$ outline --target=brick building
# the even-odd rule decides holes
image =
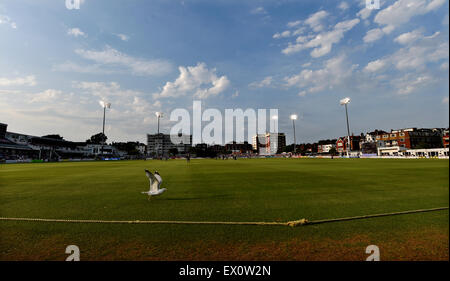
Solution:
[[[442,147],[442,134],[440,129],[425,129],[409,128],[407,129],[393,130],[389,133],[381,134],[376,136],[377,143],[379,143],[379,147],[392,147],[397,146],[403,148],[411,149],[420,148],[438,148]]]
[[[336,142],[336,150],[339,154],[343,154],[347,152],[348,142],[348,137],[340,137]],[[360,149],[360,144],[361,136],[350,136],[350,150],[353,151],[359,151]]]

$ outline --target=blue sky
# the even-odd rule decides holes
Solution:
[[[378,128],[386,130],[408,127],[448,127],[449,119],[449,35],[448,0],[415,0],[381,1],[380,10],[365,9],[365,0],[326,1],[190,0],[128,0],[83,0],[80,9],[66,9],[65,0],[5,0],[0,3],[0,122],[8,124],[11,131],[39,135],[58,133],[70,140],[83,141],[101,130],[102,110],[98,101],[104,99],[113,104],[107,115],[106,133],[110,141],[145,141],[145,134],[156,132],[156,110],[168,114],[175,108],[191,109],[193,99],[201,99],[205,108],[255,108],[279,108],[279,131],[287,133],[288,143],[292,141],[290,114],[297,113],[297,142],[309,142],[346,135],[344,108],[338,105],[341,98],[348,96],[352,99],[349,109],[351,131],[356,134]],[[167,133],[172,123],[163,117],[162,126]]]

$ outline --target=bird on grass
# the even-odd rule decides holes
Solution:
[[[161,182],[162,184],[162,179],[160,175],[156,170],[154,174],[153,174],[149,171],[146,168],[145,171],[146,175],[148,178],[150,183],[150,187],[149,191],[145,191],[141,193],[149,195],[148,196],[148,200],[150,200],[152,196],[156,196],[161,194],[167,190],[166,188],[160,188]]]

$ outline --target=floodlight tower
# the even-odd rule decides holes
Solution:
[[[98,102],[100,103],[100,104],[103,108],[103,123],[102,132],[103,136],[105,136],[104,131],[105,133],[105,124],[106,108],[110,109],[111,105],[111,103],[103,101]],[[103,147],[105,142],[103,139],[101,149],[101,154],[103,157]]]
[[[293,151],[295,155],[296,149],[296,139],[295,124],[295,120],[297,120],[298,116],[296,114],[292,114],[290,117],[291,121],[292,119],[293,125],[294,140]]]
[[[347,97],[345,98],[340,100],[340,105],[344,105],[345,107],[346,117],[347,127],[348,139],[347,156],[350,157],[351,144],[350,139],[350,135],[349,124],[348,115],[347,104],[349,104],[351,100],[349,97]]]
[[[157,138],[159,141],[160,127],[160,118],[164,117],[162,112],[156,112],[155,114],[157,118]],[[164,141],[162,137],[161,147],[162,153],[163,155],[163,143]],[[159,153],[158,149],[156,149],[157,159],[159,155],[158,151]]]

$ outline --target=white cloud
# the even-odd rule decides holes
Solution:
[[[109,141],[117,141],[144,140],[143,128],[156,128],[156,120],[153,113],[159,111],[158,102],[153,102],[149,93],[123,88],[116,82],[73,82],[72,86],[78,90],[74,92],[66,92],[56,89],[50,89],[40,92],[33,92],[0,90],[0,116],[8,116],[17,120],[16,124],[20,124],[25,132],[43,134],[57,132],[67,139],[77,141],[83,141],[101,130],[101,123],[102,109],[97,102],[104,98],[113,104],[107,113],[106,133]],[[167,120],[162,120],[163,124]]]
[[[302,27],[298,28],[292,32],[292,35],[295,36],[303,34],[306,30],[306,27]]]
[[[295,27],[301,24],[301,21],[299,20],[295,21],[289,22],[288,21],[287,26],[291,28],[294,27]]]
[[[0,15],[0,24],[5,24],[9,26],[14,29],[17,29],[17,25],[13,20],[12,22],[11,18],[5,15]]]
[[[288,47],[282,50],[282,54],[283,53],[287,55],[298,52],[305,49],[313,48],[310,54],[313,57],[320,57],[327,54],[331,51],[333,44],[336,44],[340,42],[344,36],[344,33],[352,29],[356,25],[361,21],[357,18],[353,19],[344,21],[338,23],[334,26],[332,30],[326,32],[322,32],[313,37],[312,39],[307,42],[308,37],[302,37],[297,38],[297,42],[293,44],[289,43]]]
[[[262,6],[258,7],[257,7],[251,10],[250,13],[253,14],[267,14],[267,11],[263,8],[265,7],[260,7]]]
[[[117,37],[123,41],[127,41],[129,40],[129,36],[128,36],[124,34],[115,34]]]
[[[346,2],[344,1],[340,3],[338,7],[340,9],[344,11],[348,9],[349,8],[349,4]]]
[[[370,17],[372,10],[373,9],[368,9],[364,7],[364,8],[360,10],[357,14],[357,16],[364,20],[368,18],[369,17]]]
[[[128,89],[123,89],[119,83],[113,81],[108,83],[102,82],[96,82],[76,81],[71,85],[75,88],[83,90],[83,93],[87,95],[90,102],[104,100],[112,103],[112,109],[115,109],[117,113],[122,112],[122,114],[134,116],[141,116],[142,120],[157,108],[161,106],[161,103],[155,101],[152,105],[148,100],[150,95],[139,91]]]
[[[386,62],[383,60],[378,59],[378,60],[373,61],[369,62],[365,68],[364,69],[365,72],[375,72],[385,67],[386,66]]]
[[[33,96],[30,101],[31,102],[47,102],[58,98],[62,95],[62,91],[57,90],[53,89],[49,89],[44,91],[33,95]]]
[[[88,36],[85,33],[78,28],[70,28],[69,30],[68,28],[67,34],[75,37],[82,36]]]
[[[440,65],[440,69],[444,71],[448,71],[449,69],[449,62],[447,62],[449,61],[445,62]]]
[[[267,76],[261,81],[257,82],[253,82],[249,84],[249,87],[254,88],[261,88],[271,86],[271,85],[273,81],[273,77],[271,76]]]
[[[285,38],[290,36],[291,34],[292,33],[288,30],[285,31],[281,33],[275,33],[273,36],[274,39]]]
[[[0,78],[0,86],[22,86],[26,85],[28,86],[32,86],[36,85],[36,79],[34,75],[30,75],[30,76],[14,78],[12,79],[1,77]]]
[[[123,67],[130,70],[133,74],[138,75],[159,75],[168,73],[172,69],[172,65],[168,62],[163,60],[149,60],[138,58],[133,57],[120,52],[108,46],[106,46],[103,50],[99,51],[79,49],[75,50],[76,53],[85,59],[93,61],[99,64],[104,65],[115,67]]]
[[[449,48],[448,42],[443,42],[436,45],[418,44],[410,47],[402,48],[392,55],[390,59],[399,70],[410,69],[420,69],[425,67],[427,63],[439,61],[439,60],[448,58]]]
[[[417,40],[422,38],[423,36],[422,32],[419,30],[415,30],[410,32],[404,33],[395,38],[394,41],[400,44],[407,45],[405,44],[409,44]]]
[[[443,104],[448,104],[449,102],[449,97],[444,97],[442,101]]]
[[[430,36],[425,36],[417,30],[411,32],[405,33],[397,37],[395,41],[404,45],[404,46],[392,54],[378,60],[372,62],[367,65],[364,70],[367,72],[375,72],[390,65],[394,66],[397,70],[405,71],[410,70],[415,70],[417,71],[426,69],[428,63],[435,63],[447,59],[448,61],[449,53],[449,46],[448,39],[444,36],[437,32]],[[445,68],[445,62],[441,64],[441,69]]]
[[[367,32],[363,39],[364,41],[364,42],[368,43],[376,41],[382,37],[383,37],[384,33],[381,29],[377,28],[373,29],[372,29]]]
[[[371,30],[367,33],[365,42],[372,42],[377,40],[381,38],[384,34],[388,34],[401,25],[410,22],[411,18],[418,15],[422,15],[435,10],[442,6],[447,0],[399,0],[394,3],[386,8],[377,13],[373,21],[382,27],[383,34],[378,29],[377,31]],[[373,33],[369,36],[369,32]]]
[[[338,56],[324,62],[324,67],[318,70],[306,69],[302,70],[299,74],[284,78],[286,87],[296,87],[300,89],[299,95],[303,96],[310,93],[320,92],[326,90],[330,90],[340,85],[344,85],[347,79],[351,77],[355,67],[346,63],[346,56]]]
[[[435,78],[434,80],[430,75],[426,74],[419,76],[418,77],[416,73],[411,73],[407,74],[402,77],[392,80],[392,85],[397,89],[397,93],[401,95],[407,95],[415,92],[421,89],[434,82],[435,82]]]
[[[230,82],[226,76],[217,77],[216,73],[216,69],[208,69],[205,63],[199,63],[195,66],[190,66],[186,67],[180,66],[179,69],[180,74],[174,82],[167,82],[160,93],[154,94],[154,98],[159,98],[178,97],[193,94],[194,97],[206,99],[211,96],[215,96],[226,90],[230,84]]]
[[[102,68],[103,67],[99,64],[87,65],[82,65],[72,62],[68,61],[57,65],[52,66],[52,71],[71,72],[83,73],[98,74],[107,74],[120,73],[120,71],[118,71]]]
[[[328,15],[329,14],[325,11],[321,10],[321,11],[315,13],[309,16],[308,19],[305,20],[305,24],[309,25],[311,29],[312,29],[316,32],[317,32],[321,31],[324,27],[322,22]]]

